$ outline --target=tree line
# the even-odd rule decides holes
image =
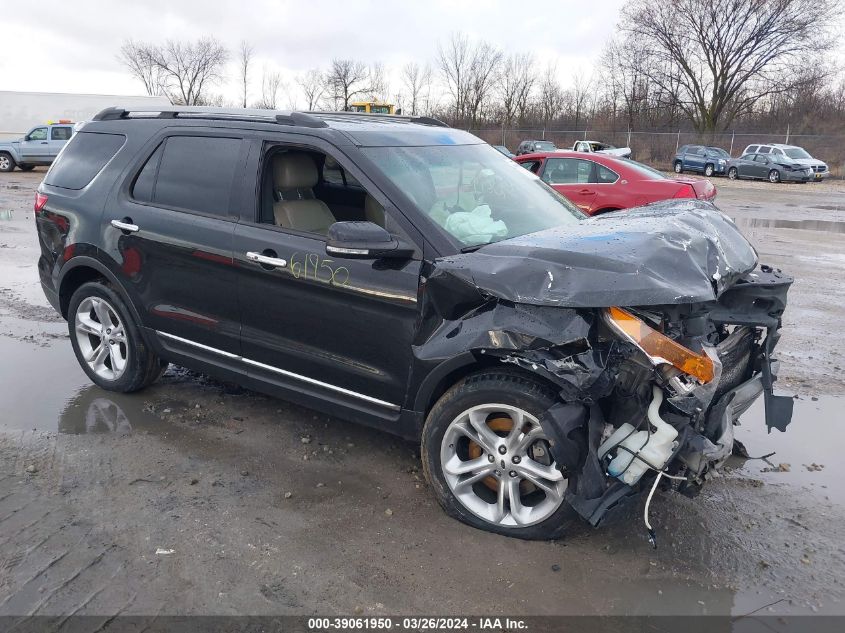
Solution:
[[[234,54],[212,36],[191,42],[168,41],[160,44],[126,40],[119,57],[132,75],[142,82],[148,94],[166,94],[174,103],[192,105],[225,105],[274,109],[345,110],[357,100],[392,102],[406,114],[435,116],[457,126],[473,129],[494,127],[532,129],[686,129],[702,135],[738,128],[761,132],[791,124],[794,133],[829,133],[841,129],[845,120],[845,79],[830,56],[837,43],[834,25],[842,9],[842,0],[723,0],[717,4],[695,0],[630,0],[623,8],[615,30],[590,73],[580,69],[562,69],[529,51],[507,53],[491,43],[456,32],[438,44],[431,59],[393,68],[352,58],[333,58],[326,67],[309,69],[287,82],[277,70],[255,68],[254,47],[243,41]],[[230,60],[235,62],[240,98],[233,104],[214,91],[225,79]],[[568,75],[568,84],[561,84],[561,74]]]

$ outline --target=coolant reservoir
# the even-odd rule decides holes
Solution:
[[[662,389],[654,385],[653,390],[653,399],[648,408],[647,416],[649,423],[656,429],[652,434],[645,430],[638,431],[630,424],[623,424],[599,447],[598,455],[600,459],[607,453],[615,449],[616,455],[608,467],[608,473],[629,485],[636,483],[651,465],[658,469],[662,469],[672,453],[678,431],[659,417],[659,408],[663,399]],[[634,454],[638,455],[643,459],[636,459]]]

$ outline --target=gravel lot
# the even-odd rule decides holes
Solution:
[[[446,518],[423,483],[416,445],[173,367],[155,387],[131,397],[107,393],[91,385],[75,362],[64,323],[47,305],[36,279],[37,244],[32,216],[33,191],[44,172],[0,174],[0,615],[79,613],[107,617],[117,614],[743,614],[758,609],[774,614],[845,613],[845,492],[837,486],[845,476],[839,448],[845,435],[838,416],[845,404],[840,312],[845,300],[845,183],[798,185],[718,181],[718,206],[737,221],[757,247],[761,260],[796,276],[779,349],[782,369],[779,391],[796,396],[796,415],[787,433],[766,435],[759,406],[748,413],[738,433],[753,456],[778,451],[769,461],[738,462],[694,501],[672,494],[655,498],[651,518],[658,531],[659,549],[651,550],[641,523],[642,502],[624,509],[596,531],[586,527],[559,542],[524,542],[483,533]]]

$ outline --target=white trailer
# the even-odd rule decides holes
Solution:
[[[108,107],[140,107],[149,108],[172,105],[167,97],[159,96],[135,96],[30,92],[0,91],[0,140],[19,139],[35,125],[67,120],[74,122],[86,121],[100,111]]]

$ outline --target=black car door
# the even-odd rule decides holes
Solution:
[[[156,331],[162,344],[182,352],[203,350],[215,360],[240,353],[240,328],[236,292],[236,271],[232,258],[232,241],[236,222],[230,211],[231,193],[244,168],[246,144],[237,134],[212,134],[204,130],[188,131],[184,129],[151,142],[142,158],[129,168],[121,192],[103,214],[103,229],[112,259],[117,262],[122,280],[140,299],[143,324]]]
[[[299,393],[392,418],[404,403],[412,357],[411,347],[418,319],[417,297],[422,253],[408,260],[340,259],[326,255],[326,235],[274,225],[273,212],[267,213],[267,204],[273,204],[273,185],[272,152],[300,151],[301,137],[293,134],[269,136],[256,139],[247,169],[248,177],[260,183],[255,201],[245,203],[234,239],[234,258],[239,268],[238,291],[242,328],[242,353],[252,376],[286,389],[293,400]],[[385,208],[384,226],[393,233],[402,229],[394,222],[395,212],[386,199],[345,156],[324,141],[311,139],[306,150],[319,163],[321,153],[343,168],[351,188],[343,209],[348,221],[355,206],[368,194]],[[335,201],[341,195],[339,182],[326,183],[321,176],[318,183],[298,191],[305,198],[330,190]],[[359,207],[359,220],[365,219],[363,207]],[[405,232],[402,240],[412,239]]]

